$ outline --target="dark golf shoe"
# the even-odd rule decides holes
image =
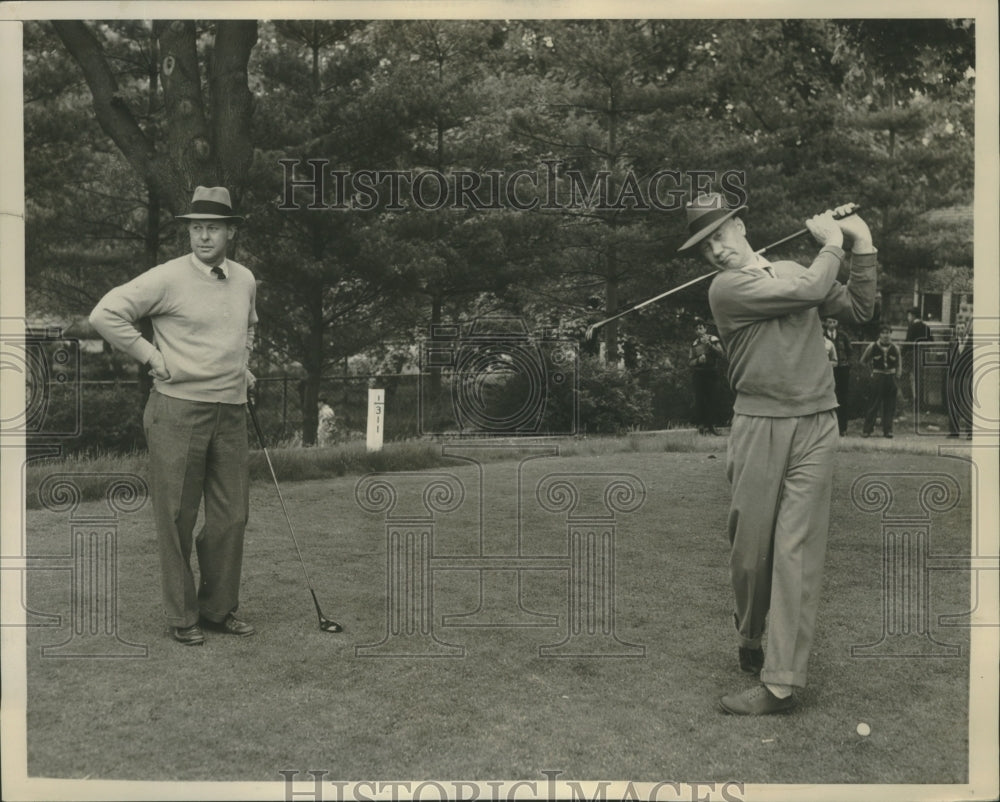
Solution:
[[[765,685],[761,684],[741,693],[723,696],[720,700],[720,706],[723,711],[730,714],[754,716],[775,714],[789,712],[798,704],[794,694],[786,698],[782,699],[774,695]]]
[[[743,673],[755,675],[760,673],[763,667],[765,658],[763,650],[759,648],[758,649],[739,647],[739,668]]]
[[[204,634],[201,628],[197,623],[188,627],[176,627],[172,629],[172,637],[179,642],[185,645],[191,646],[204,644],[205,639]]]
[[[244,637],[253,635],[257,632],[252,625],[238,619],[230,612],[222,622],[213,622],[206,619],[202,618],[202,626],[212,631]]]

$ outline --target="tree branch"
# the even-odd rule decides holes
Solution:
[[[50,23],[73,59],[79,66],[92,95],[95,114],[101,128],[113,141],[139,175],[161,190],[163,185],[154,145],[144,133],[121,97],[118,84],[110,67],[101,45],[85,22],[77,20],[58,20]]]

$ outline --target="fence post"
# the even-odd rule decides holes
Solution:
[[[287,374],[283,374],[282,381],[282,421],[281,438],[283,441],[286,436],[287,416],[287,400],[288,378]]]
[[[385,389],[368,389],[367,437],[367,451],[381,451],[383,443],[385,402]]]

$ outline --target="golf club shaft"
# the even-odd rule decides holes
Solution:
[[[638,310],[714,275],[719,271],[714,270],[633,306],[608,318],[591,325],[586,331],[585,338],[589,341],[597,329],[626,315]],[[759,249],[754,253],[761,255],[767,251],[808,233],[808,228],[803,228],[796,232]],[[834,219],[842,219],[855,213],[861,208],[858,204],[852,204],[851,210],[844,215],[835,215]]]
[[[646,300],[608,318],[590,326],[587,331],[586,338],[589,340],[597,329],[624,316],[682,290],[711,276],[715,275],[716,271],[712,271]]]
[[[267,463],[291,537],[305,578],[309,589],[312,594],[318,610],[319,608],[309,575],[295,535],[270,457],[264,441],[263,433],[258,420],[253,403],[248,398],[247,405],[251,419]]]

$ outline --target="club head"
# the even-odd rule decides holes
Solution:
[[[338,623],[324,617],[320,617],[319,625],[322,632],[339,633],[343,631],[343,627]]]

